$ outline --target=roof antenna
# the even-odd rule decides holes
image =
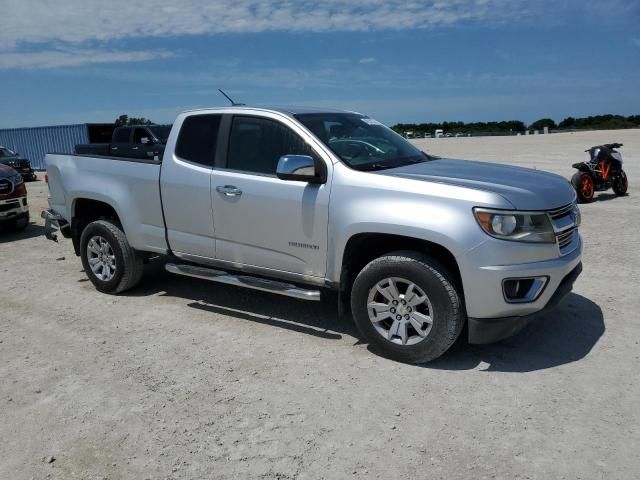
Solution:
[[[225,97],[229,100],[232,106],[243,106],[246,104],[241,103],[237,103],[232,100],[223,90],[219,89],[217,90]]]

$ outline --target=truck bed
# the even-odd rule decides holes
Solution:
[[[110,143],[96,143],[94,144],[80,144],[76,145],[74,150],[75,154],[81,154],[99,156],[109,156],[109,149]]]
[[[50,206],[70,222],[74,211],[76,198],[80,198],[106,203],[114,207],[129,241],[134,248],[145,251],[164,253],[167,249],[159,186],[161,162],[157,160],[85,155],[47,154],[45,158],[49,180],[50,196]]]

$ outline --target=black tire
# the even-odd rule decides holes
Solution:
[[[582,171],[577,171],[572,177],[571,182],[576,192],[579,203],[589,203],[593,201],[595,192],[595,185],[592,177],[589,173]]]
[[[618,196],[623,196],[627,194],[628,188],[628,180],[626,174],[624,170],[620,170],[620,172],[617,177],[612,186],[614,193]]]
[[[398,251],[380,257],[372,261],[359,273],[354,282],[351,294],[351,307],[355,323],[363,338],[376,350],[386,357],[403,362],[416,364],[429,362],[441,356],[455,343],[463,328],[466,317],[462,293],[448,270],[434,258],[414,251]],[[415,284],[428,296],[433,311],[430,314],[432,318],[431,329],[424,339],[413,345],[402,345],[385,338],[374,326],[370,319],[367,306],[370,291],[380,282],[387,278],[393,277],[405,279]]]
[[[18,218],[13,221],[13,230],[16,231],[22,231],[26,229],[29,224],[30,218],[30,216],[28,212],[26,214]]]
[[[144,271],[143,256],[130,246],[120,225],[109,220],[99,220],[91,223],[83,230],[80,242],[80,254],[85,273],[96,289],[104,293],[118,294],[132,288],[139,283]],[[115,273],[110,280],[101,280],[90,268],[87,248],[90,240],[95,237],[102,237],[107,241],[113,252],[115,259]]]

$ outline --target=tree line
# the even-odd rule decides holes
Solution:
[[[130,117],[126,114],[121,114],[114,122],[115,126],[118,127],[134,125],[151,125],[155,123],[144,117]]]
[[[483,133],[519,133],[527,131],[542,130],[547,126],[551,130],[563,130],[586,129],[596,130],[638,128],[640,127],[640,115],[625,116],[608,114],[580,118],[568,117],[557,123],[552,119],[544,118],[536,121],[527,126],[524,122],[517,120],[494,122],[473,122],[467,123],[463,122],[421,123],[399,123],[390,127],[399,133],[411,131],[417,134],[432,133],[439,128],[448,133],[462,133],[466,134]]]

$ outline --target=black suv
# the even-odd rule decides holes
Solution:
[[[21,157],[18,153],[14,152],[6,147],[0,146],[0,163],[8,166],[20,173],[25,181],[32,181],[38,179],[34,171],[31,167],[30,161]]]

